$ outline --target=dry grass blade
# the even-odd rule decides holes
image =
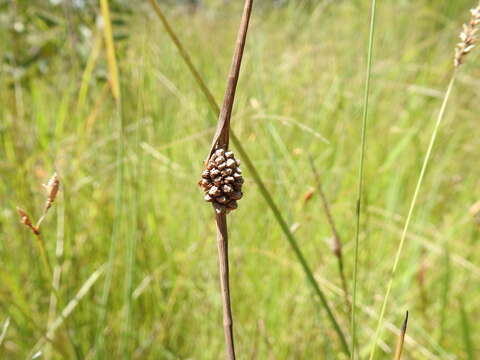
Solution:
[[[333,217],[331,213],[329,204],[322,186],[322,182],[319,174],[316,168],[312,157],[309,155],[309,160],[316,183],[317,187],[327,219],[331,229],[333,237],[333,252],[337,259],[339,273],[341,280],[346,306],[347,311],[351,310],[350,309],[350,305],[348,289],[346,278],[344,270],[344,266],[342,248],[342,243],[334,221]]]
[[[212,156],[213,150],[220,149],[228,151],[230,127],[230,121],[240,69],[252,7],[253,0],[246,0],[237,40],[235,51],[230,72],[228,78],[228,83],[224,98],[224,102],[219,116],[217,129],[212,141],[212,145],[208,154],[206,164]],[[225,207],[215,202],[213,204],[215,212],[217,229],[217,240],[221,289],[223,306],[223,316],[224,330],[227,352],[227,358],[230,360],[235,360],[234,338],[233,331],[233,321],[231,307],[229,279],[228,242],[227,212]]]
[[[291,247],[306,276],[307,280],[311,285],[315,294],[320,301],[339,338],[342,350],[346,355],[350,354],[346,338],[336,318],[327,301],[326,297],[320,287],[301,250],[295,237],[270,193],[253,163],[250,159],[240,140],[236,136],[234,132],[230,130],[230,137],[233,144],[236,148],[249,172],[273,214]],[[203,79],[194,65],[189,55],[166,18],[156,0],[149,0],[153,8],[166,30],[171,39],[178,49],[179,53],[194,77],[197,83],[212,109],[216,114],[220,114],[220,109],[213,96]]]
[[[395,353],[394,360],[400,360],[403,351],[405,338],[408,322],[409,313],[407,310],[405,317],[399,336],[397,345]]]

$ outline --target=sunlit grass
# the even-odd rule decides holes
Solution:
[[[195,185],[202,166],[202,157],[211,139],[216,118],[152,12],[148,17],[140,13],[131,17],[130,38],[118,43],[117,54],[121,84],[125,142],[123,207],[137,213],[135,220],[125,213],[125,228],[118,240],[104,337],[105,351],[113,357],[216,359],[224,350],[214,237],[210,208],[203,203],[201,191]],[[295,234],[344,330],[349,328],[336,260],[329,247],[331,233],[318,201],[303,201],[303,195],[315,185],[307,155],[313,155],[344,244],[344,259],[353,259],[355,200],[357,191],[360,121],[362,114],[368,6],[344,0],[312,15],[294,6],[269,10],[260,5],[254,15],[232,125],[290,224],[299,224]],[[105,83],[101,75],[108,68],[104,51],[100,54],[82,107],[77,106],[83,68],[70,68],[63,56],[52,57],[47,74],[32,73],[16,92],[5,72],[0,76],[0,176],[0,246],[1,256],[0,323],[11,320],[0,349],[3,359],[25,358],[45,333],[50,290],[42,277],[42,263],[35,244],[18,220],[15,206],[30,203],[55,167],[62,177],[65,250],[58,314],[68,305],[92,274],[102,268],[102,274],[70,314],[68,326],[77,349],[52,344],[56,359],[66,350],[72,359],[92,356],[112,228],[115,217],[116,135],[112,128],[116,107],[110,96],[103,96]],[[367,357],[388,276],[430,135],[431,121],[437,112],[450,67],[457,31],[471,2],[461,1],[447,5],[422,2],[383,2],[378,14],[375,61],[372,71],[376,81],[370,96],[367,156],[365,160],[365,190],[359,255],[357,329],[360,356]],[[473,353],[480,330],[475,326],[480,300],[477,286],[480,276],[479,227],[468,210],[479,198],[478,139],[478,53],[472,53],[456,84],[436,145],[442,152],[434,153],[407,237],[385,318],[386,330],[380,344],[376,358],[392,359],[398,335],[387,324],[398,327],[406,309],[411,312],[403,355],[407,359],[446,358],[449,354],[464,358]],[[249,173],[245,171],[246,193],[239,210],[231,216],[232,239],[243,239],[231,245],[231,278],[237,345],[246,358],[307,359],[338,359],[341,347],[326,317],[317,312],[303,274]],[[238,22],[238,6],[205,8],[192,16],[175,8],[166,9],[218,102],[221,98]],[[56,217],[51,215],[42,225],[48,253],[55,258]],[[425,262],[426,310],[424,314],[417,274]],[[353,272],[352,262],[347,260],[344,267],[349,279]],[[59,343],[66,336],[64,327],[58,328]],[[298,121],[328,141],[299,126]],[[126,242],[137,233],[138,243]],[[42,209],[26,209],[35,214]]]

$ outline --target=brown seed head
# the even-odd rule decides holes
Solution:
[[[21,219],[21,223],[23,224],[31,230],[34,234],[39,235],[39,231],[33,224],[28,214],[22,209],[18,207],[17,206],[17,211]]]
[[[471,18],[469,22],[463,25],[463,29],[460,35],[461,42],[458,43],[455,52],[454,64],[456,68],[463,64],[464,58],[475,46],[477,39],[478,26],[480,23],[480,3],[476,8],[470,10],[471,14]]]
[[[202,173],[202,179],[199,183],[203,189],[205,194],[205,201],[212,202],[217,212],[231,211],[238,207],[237,201],[243,196],[241,189],[244,181],[239,166],[240,162],[236,160],[233,152],[220,148],[215,151],[207,163],[206,169]]]
[[[56,173],[54,173],[47,183],[43,185],[46,190],[48,194],[47,200],[45,206],[45,211],[47,211],[51,206],[55,200],[59,189],[60,182],[58,177]]]

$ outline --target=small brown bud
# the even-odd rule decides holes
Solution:
[[[230,168],[228,168],[226,169],[221,172],[222,176],[226,177],[231,175],[233,174],[233,170]]]
[[[210,174],[209,169],[208,171],[207,169],[203,171],[202,174],[202,178],[207,179],[211,178],[210,177]]]
[[[207,165],[207,170],[211,170],[214,169],[215,165],[216,164],[212,161],[209,161]]]
[[[221,191],[218,187],[214,186],[212,186],[208,192],[208,195],[215,197],[219,196],[220,194],[221,196]]]
[[[213,179],[217,177],[219,174],[220,176],[220,171],[217,169],[215,168],[210,171],[210,175],[211,179]]]
[[[40,233],[38,229],[34,226],[28,214],[22,209],[17,207],[17,210],[19,215],[21,219],[21,223],[23,224],[31,230],[34,234],[39,235]]]
[[[228,159],[226,162],[226,166],[230,168],[236,167],[236,163],[234,159]]]
[[[202,179],[201,184],[201,186],[205,189],[209,189],[211,186],[212,185],[210,181],[206,179]]]
[[[221,163],[217,166],[218,171],[219,170],[224,170],[227,166],[225,162]]]
[[[235,179],[232,177],[230,176],[225,178],[225,183],[233,183]]]
[[[223,192],[227,194],[231,193],[233,190],[232,186],[228,185],[224,185],[222,188]]]
[[[236,192],[232,192],[232,194],[230,196],[231,199],[236,200],[240,200],[242,198],[243,194],[243,193],[239,191],[234,191]]]
[[[234,153],[232,152],[226,152],[225,155],[225,157],[229,159],[234,157]]]
[[[214,185],[218,187],[222,184],[222,177],[220,176],[214,179]]]
[[[207,193],[204,197],[204,200],[208,202],[210,202],[214,199],[209,195]]]
[[[218,156],[220,157],[215,158],[215,160],[214,160],[217,165],[222,163],[225,162],[225,158],[222,156]]]
[[[224,196],[221,196],[217,198],[216,197],[216,201],[221,204],[223,204],[227,203],[228,199]]]
[[[217,150],[216,150],[214,154],[216,157],[220,157],[225,155],[225,150],[221,148]]]
[[[45,211],[47,211],[51,206],[55,200],[59,189],[60,182],[58,177],[56,173],[54,173],[47,183],[47,184],[43,185],[46,190],[47,190],[48,194],[47,200],[45,206]]]

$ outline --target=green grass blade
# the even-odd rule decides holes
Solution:
[[[469,321],[467,312],[466,312],[464,303],[462,299],[460,301],[461,318],[462,332],[462,333],[468,360],[474,360],[475,358],[474,354],[475,352],[471,334]]]
[[[364,183],[364,166],[366,149],[367,133],[367,127],[368,111],[370,87],[372,63],[373,63],[373,45],[375,30],[376,6],[376,0],[372,0],[371,5],[371,12],[368,48],[366,77],[363,110],[361,136],[361,147],[358,180],[358,195],[356,203],[356,223],[354,243],[354,263],[352,285],[353,283],[352,295],[351,318],[351,359],[355,359],[356,327],[356,314],[357,292],[358,257],[359,247],[359,242],[360,226],[362,206],[362,198]]]
[[[118,239],[120,236],[122,224],[122,203],[124,183],[123,174],[124,144],[123,124],[121,98],[118,70],[116,60],[114,41],[112,32],[108,0],[101,0],[100,2],[102,15],[104,20],[104,32],[109,72],[109,78],[113,97],[115,101],[115,122],[117,137],[115,187],[114,214],[111,239],[108,260],[105,272],[105,280],[99,310],[97,330],[94,349],[97,359],[104,359],[103,353],[104,339],[103,333],[107,320],[107,311],[110,292],[114,271],[114,260],[116,256]]]
[[[376,346],[379,339],[387,304],[394,280],[396,272],[400,259],[406,237],[418,197],[431,156],[432,152],[440,126],[443,120],[446,108],[456,77],[456,70],[452,76],[443,100],[427,150],[413,196],[411,202],[403,230],[389,278],[387,288],[382,305],[374,337],[371,347],[369,359],[373,360],[375,355]]]

